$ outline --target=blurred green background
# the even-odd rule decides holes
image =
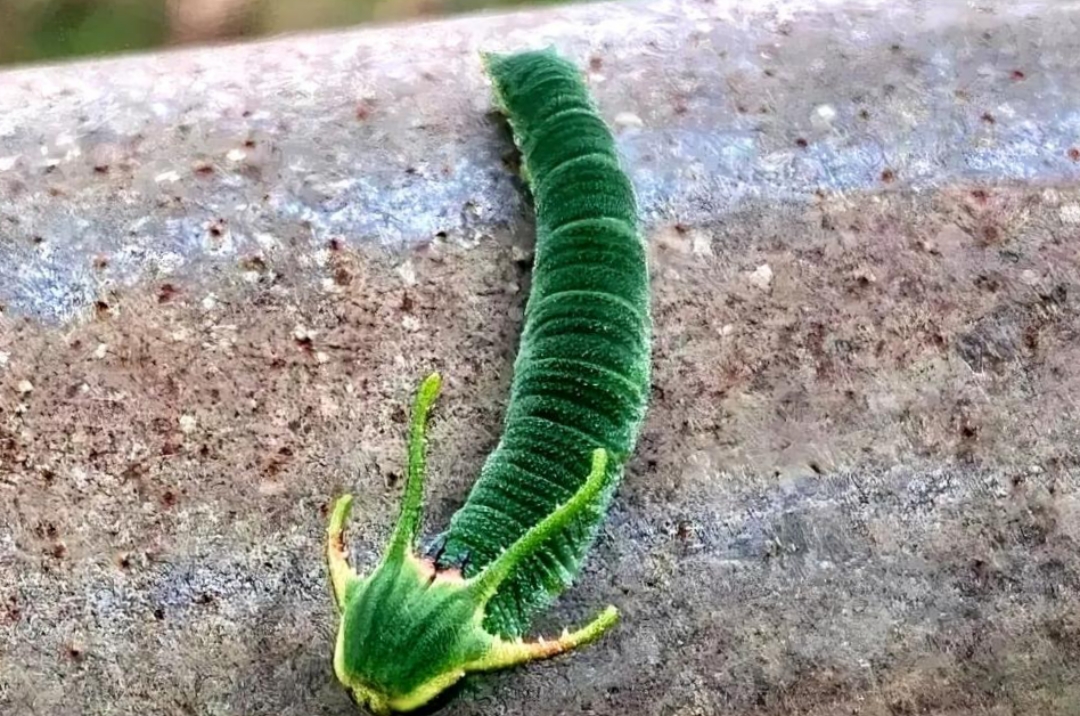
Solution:
[[[208,42],[302,30],[345,26],[368,22],[382,22],[457,13],[491,7],[534,4],[536,0],[0,0],[0,65]]]

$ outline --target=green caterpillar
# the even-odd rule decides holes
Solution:
[[[499,669],[559,654],[597,639],[617,621],[617,610],[610,606],[585,627],[552,640],[522,641],[532,617],[571,584],[602,522],[640,430],[649,393],[651,320],[645,246],[637,227],[637,208],[632,186],[620,167],[611,133],[595,109],[576,67],[549,50],[483,57],[499,105],[511,124],[535,203],[537,235],[533,277],[502,436],[463,507],[451,519],[440,555],[425,558],[416,551],[425,471],[425,422],[441,385],[438,374],[426,378],[417,394],[411,419],[407,480],[402,509],[387,551],[370,575],[360,579],[345,562],[343,528],[352,504],[350,495],[338,500],[329,523],[327,553],[334,597],[340,616],[334,659],[335,674],[357,701],[379,714],[418,709],[471,672]]]

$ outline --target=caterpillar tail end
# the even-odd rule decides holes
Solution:
[[[597,640],[615,626],[619,617],[617,607],[609,606],[586,625],[572,632],[566,631],[557,639],[551,640],[540,639],[528,642],[520,640],[512,641],[497,638],[491,650],[484,658],[470,666],[470,670],[485,671],[507,668],[535,661],[547,659],[585,646]]]

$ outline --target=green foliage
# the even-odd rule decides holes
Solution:
[[[0,16],[5,24],[0,38],[0,63],[36,61],[155,48],[167,44],[175,35],[171,27],[164,0],[0,0]],[[458,13],[495,7],[557,3],[564,0],[242,0],[228,17],[228,27],[207,27],[214,37],[250,36],[319,28],[340,27],[374,21],[404,20],[415,17]]]
[[[167,16],[164,0],[52,0],[34,3],[16,3],[12,0],[0,0],[0,14],[14,25],[5,32],[13,41],[0,45],[0,62],[11,61],[51,60],[65,57],[152,48],[163,44],[167,38]]]

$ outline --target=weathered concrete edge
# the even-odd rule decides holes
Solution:
[[[490,109],[477,51],[555,45],[582,64],[603,110],[614,125],[648,225],[714,223],[745,201],[801,203],[827,193],[912,189],[966,182],[1073,183],[1079,179],[1080,55],[1075,46],[1080,10],[1077,2],[967,3],[772,0],[764,2],[664,0],[564,7],[7,71],[0,75],[0,302],[10,311],[56,322],[81,314],[105,293],[153,275],[198,275],[203,268],[275,251],[313,255],[331,238],[392,246],[445,236],[451,240],[480,241],[500,227],[524,227],[522,189],[504,163],[511,149]]]

